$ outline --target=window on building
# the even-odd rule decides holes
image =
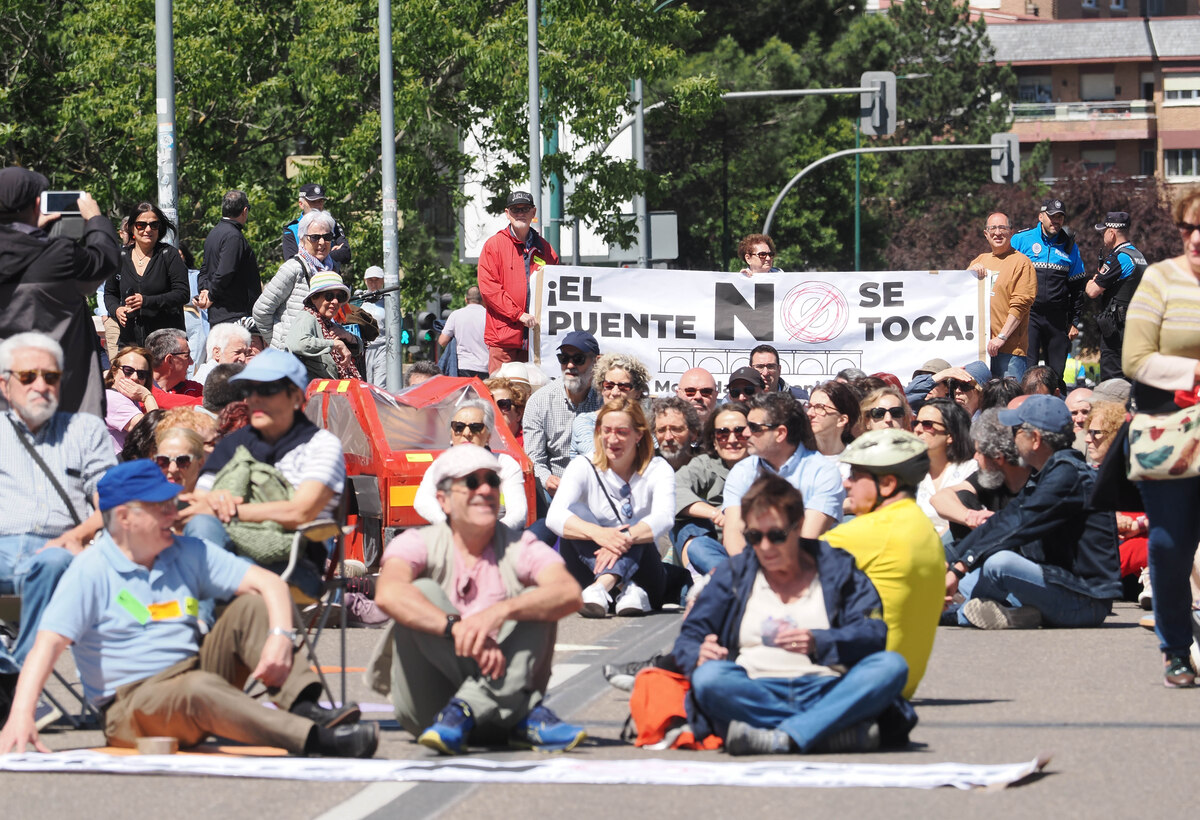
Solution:
[[[1165,75],[1163,79],[1164,97],[1164,105],[1200,105],[1200,72],[1184,72]]]
[[[1111,4],[1110,8],[1114,11],[1124,11],[1126,8],[1125,0],[1111,0]]]
[[[1167,178],[1194,177],[1200,176],[1200,149],[1175,149],[1164,151],[1164,173]]]
[[[1115,148],[1092,148],[1080,150],[1080,160],[1084,167],[1089,170],[1106,171],[1111,170],[1116,162],[1116,153]]]
[[[1140,161],[1139,174],[1143,176],[1154,176],[1156,169],[1156,151],[1152,148],[1148,148],[1140,150]]]
[[[1111,72],[1103,73],[1081,73],[1081,99],[1085,101],[1111,101],[1116,99],[1115,75]]]
[[[1145,15],[1149,17],[1162,16],[1165,14],[1165,0],[1146,0],[1145,5]]]
[[[1020,75],[1018,81],[1018,98],[1021,102],[1034,103],[1045,103],[1052,102],[1052,78],[1050,74]]]
[[[1096,0],[1082,0],[1081,6],[1085,9],[1095,9],[1097,6]]]

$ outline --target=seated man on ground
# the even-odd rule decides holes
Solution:
[[[693,405],[686,401],[674,396],[654,400],[651,405],[652,424],[656,445],[656,455],[664,459],[677,472],[691,460],[696,453],[701,433],[701,420]]]
[[[583,728],[561,722],[543,703],[549,680],[558,621],[582,607],[581,591],[556,552],[529,533],[510,529],[499,522],[499,462],[492,453],[467,442],[446,450],[431,467],[446,522],[403,532],[386,548],[375,603],[397,622],[381,648],[392,653],[390,684],[374,683],[381,693],[390,692],[398,722],[421,743],[443,754],[463,754],[470,742],[507,741],[510,745],[547,751],[570,750],[587,737]]]
[[[1072,448],[1074,436],[1070,414],[1062,398],[1034,394],[1015,409],[998,412],[998,422],[1014,428],[1014,442],[1021,460],[1035,471],[1014,499],[956,545],[957,560],[951,564],[947,576],[947,595],[960,592],[966,599],[958,613],[958,623],[984,629],[1031,628],[1038,626],[1084,627],[1101,625],[1111,610],[1111,602],[1121,596],[1116,524],[1113,511],[1090,511],[1087,506],[1096,472],[1087,466],[1082,455]]]
[[[34,725],[34,704],[63,650],[71,645],[87,699],[102,712],[104,737],[113,746],[134,747],[139,737],[176,737],[182,746],[196,745],[212,734],[241,743],[281,747],[292,753],[371,758],[378,744],[378,723],[357,724],[358,707],[324,710],[316,704],[321,688],[317,676],[304,665],[293,663],[295,635],[287,586],[277,577],[223,550],[171,534],[180,486],[169,482],[151,461],[141,460],[115,466],[98,482],[97,493],[106,531],[69,567],[43,616],[33,649],[19,679],[11,714],[0,735],[0,754],[25,751],[27,744],[45,752]],[[202,643],[198,640],[197,599],[238,596]],[[268,709],[241,690],[248,677],[263,681],[277,709]]]
[[[0,641],[0,711],[6,706],[20,670],[34,642],[42,613],[73,556],[81,553],[102,525],[99,513],[91,509],[96,484],[116,459],[105,422],[90,413],[57,413],[64,355],[59,343],[42,333],[19,333],[0,343],[0,392],[10,405],[0,426],[0,449],[5,460],[0,472],[0,502],[5,512],[0,518],[0,593],[21,595],[21,627],[11,651]],[[49,471],[42,467],[27,449],[37,454]]]
[[[911,433],[895,430],[871,430],[851,443],[841,454],[841,461],[849,465],[851,474],[845,481],[849,510],[855,517],[826,533],[824,541],[853,555],[859,569],[866,573],[884,602],[883,615],[887,628],[887,649],[905,657],[910,673],[902,696],[911,698],[922,678],[931,652],[945,596],[945,558],[942,543],[929,519],[915,502],[916,489],[928,471],[929,459],[926,444]]]
[[[698,741],[714,733],[723,738],[731,755],[856,751],[869,751],[881,745],[877,721],[903,690],[909,672],[903,656],[885,650],[887,628],[882,619],[880,597],[849,554],[799,534],[805,508],[799,492],[781,477],[772,475],[756,481],[740,501],[745,542],[751,546],[718,568],[682,625],[672,653],[679,669],[690,676],[692,686],[686,701],[689,722]],[[903,730],[904,738],[916,719],[912,716]]]

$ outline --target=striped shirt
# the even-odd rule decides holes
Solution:
[[[0,517],[0,536],[28,534],[54,539],[76,525],[71,513],[48,477],[17,438],[18,434],[31,443],[66,492],[80,521],[91,515],[91,500],[97,484],[108,468],[116,464],[116,457],[104,421],[88,413],[57,413],[33,434],[15,411],[10,409],[0,423],[0,505],[5,511]]]
[[[580,414],[599,410],[602,405],[601,397],[595,388],[591,387],[583,401],[578,404],[572,404],[561,378],[536,391],[528,400],[522,422],[525,449],[534,466],[535,475],[543,484],[552,475],[561,477],[571,459],[570,446],[573,425],[576,417]]]
[[[1194,384],[1194,368],[1200,357],[1200,284],[1192,273],[1178,264],[1177,260],[1168,260],[1148,267],[1127,311],[1123,353],[1123,370],[1137,381],[1165,390],[1190,390]]]

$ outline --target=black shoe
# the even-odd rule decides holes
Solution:
[[[328,757],[359,758],[372,758],[377,750],[379,739],[379,723],[372,721],[342,726],[331,729],[316,727],[316,740],[310,753]]]
[[[292,713],[311,720],[319,726],[326,729],[331,729],[338,726],[358,723],[361,717],[361,711],[359,705],[353,702],[344,704],[340,707],[328,709],[323,708],[313,701],[304,700],[295,702],[290,710]]]
[[[19,673],[0,673],[0,727],[6,722],[10,712],[17,682],[19,677]]]

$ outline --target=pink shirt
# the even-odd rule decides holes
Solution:
[[[139,405],[124,395],[113,389],[106,389],[107,406],[106,423],[115,452],[119,455],[123,449],[127,433],[125,429],[131,419],[144,413]]]
[[[482,611],[508,598],[493,548],[489,545],[472,567],[467,567],[465,558],[460,550],[454,550],[454,589],[449,601],[463,617]],[[521,535],[522,549],[516,567],[517,579],[526,586],[534,586],[536,577],[549,565],[565,563],[560,555],[527,531]],[[415,577],[422,577],[427,563],[427,549],[419,528],[411,528],[398,535],[388,546],[383,556],[383,564],[396,557],[408,561]]]

